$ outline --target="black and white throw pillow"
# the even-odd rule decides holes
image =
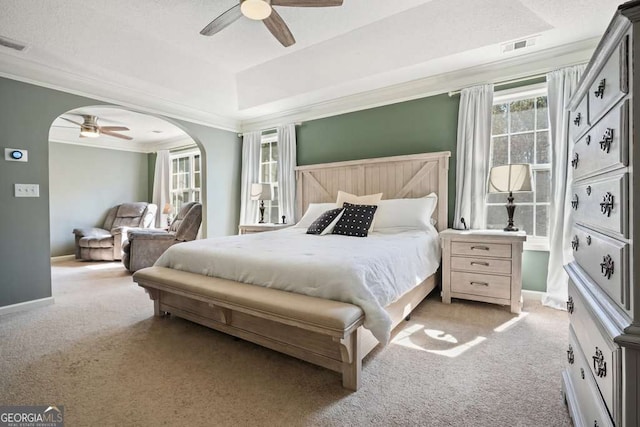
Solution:
[[[337,208],[330,210],[326,211],[322,214],[311,224],[307,230],[306,234],[316,234],[314,235],[327,234],[323,232],[325,231],[330,232],[331,231],[330,227],[335,220],[340,216],[344,209],[342,208]]]
[[[377,205],[356,205],[345,202],[343,205],[344,207],[344,212],[342,216],[335,226],[332,233],[342,235],[358,237],[367,237],[369,229],[374,218],[374,215],[377,209]]]

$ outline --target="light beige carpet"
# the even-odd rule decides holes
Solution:
[[[544,308],[536,300],[525,300],[524,313],[518,317],[495,305],[459,301],[444,306],[435,294],[420,305],[410,321],[397,328],[393,344],[374,352],[364,361],[362,389],[352,394],[342,388],[337,374],[177,318],[158,319],[152,317],[152,303],[119,263],[85,263],[70,261],[53,265],[54,306],[0,316],[0,404],[64,404],[67,426],[166,425],[172,426],[239,425],[341,425],[508,426],[562,426],[571,424],[561,397],[560,375],[566,346],[568,325],[566,313]]]

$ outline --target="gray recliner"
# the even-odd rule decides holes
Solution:
[[[132,273],[143,268],[152,266],[159,257],[171,246],[179,243],[196,239],[202,220],[202,207],[201,203],[191,202],[182,206],[178,214],[170,226],[168,231],[154,229],[146,230],[133,230],[128,232],[128,238],[123,247],[123,256],[122,261],[126,268]]]
[[[75,259],[98,261],[110,261],[122,259],[122,247],[128,236],[127,232],[131,229],[149,228],[155,221],[158,206],[154,204],[143,202],[124,203],[111,208],[108,213],[102,228],[77,228],[73,230],[75,237]]]

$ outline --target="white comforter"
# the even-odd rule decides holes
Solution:
[[[306,235],[306,229],[293,227],[284,230],[239,236],[232,236],[200,240],[174,245],[159,258],[155,265],[318,297],[351,303],[362,308],[365,315],[364,326],[369,329],[381,343],[386,344],[390,336],[391,320],[384,308],[435,272],[439,266],[440,254],[437,231],[400,230],[395,232],[375,232],[364,238],[335,235]]]

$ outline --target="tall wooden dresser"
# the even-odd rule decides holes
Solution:
[[[570,206],[572,215],[571,246],[576,260],[565,266],[570,278],[567,306],[570,319],[569,341],[566,354],[567,366],[563,373],[563,391],[575,426],[640,426],[640,282],[640,251],[634,251],[634,242],[640,239],[638,217],[640,197],[634,194],[640,190],[640,173],[634,170],[634,159],[640,158],[640,94],[635,93],[640,85],[640,57],[640,1],[631,1],[620,6],[595,52],[568,107],[570,111],[569,135],[572,151],[569,161],[573,171]]]

